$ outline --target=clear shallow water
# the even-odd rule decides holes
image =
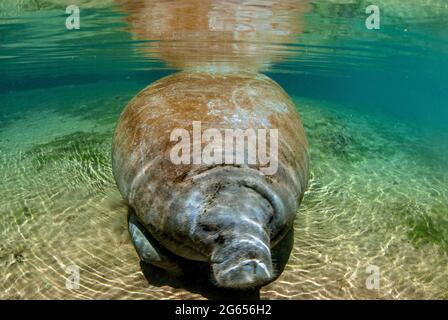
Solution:
[[[2,182],[0,186],[0,298],[210,298],[225,295],[205,286],[165,281],[163,275],[143,274],[126,229],[127,209],[117,190],[111,173],[110,148],[113,130],[119,115],[129,100],[151,82],[194,60],[193,69],[203,64],[261,68],[292,96],[302,117],[310,144],[312,178],[295,223],[294,248],[285,270],[279,279],[261,290],[260,298],[313,298],[448,298],[448,110],[448,44],[446,15],[448,10],[444,1],[406,2],[381,0],[377,5],[384,6],[381,30],[365,30],[365,1],[321,1],[290,7],[271,18],[264,16],[266,10],[256,11],[263,19],[246,18],[249,7],[225,9],[234,17],[236,12],[243,26],[263,27],[264,37],[243,30],[222,41],[209,31],[204,32],[196,11],[180,12],[175,5],[148,6],[141,2],[131,6],[85,0],[81,6],[81,30],[65,30],[65,1],[27,2],[21,7],[2,0],[0,7],[0,174]],[[81,286],[77,291],[65,288],[66,266],[77,264],[81,271]],[[367,290],[365,283],[369,264],[379,266],[381,273],[380,290]],[[163,12],[169,17],[187,16],[174,26],[163,24],[154,12]],[[293,31],[290,36],[277,38],[269,25]],[[206,12],[220,12],[220,6]]]

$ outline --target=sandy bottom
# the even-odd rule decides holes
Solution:
[[[344,107],[322,102],[295,99],[308,134],[312,158],[312,180],[296,219],[294,231],[294,247],[284,272],[277,281],[261,289],[259,296],[263,299],[362,299],[366,298],[397,299],[427,298],[448,299],[448,137],[379,115],[365,114]],[[210,298],[219,297],[212,289],[191,287],[180,281],[164,282],[158,275],[144,274],[126,229],[127,208],[115,187],[110,164],[110,151],[113,128],[124,105],[142,87],[135,87],[127,91],[118,83],[115,90],[108,84],[100,84],[16,92],[1,96],[0,137],[0,299],[80,298],[85,299],[131,298],[135,299]],[[377,266],[379,271],[379,289],[368,288],[368,266]],[[69,288],[73,265],[80,269],[80,288]],[[221,298],[232,297],[231,293],[221,293]],[[118,92],[116,96],[107,96],[111,92]]]

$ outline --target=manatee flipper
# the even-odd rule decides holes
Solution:
[[[132,241],[137,252],[141,260],[147,263],[165,270],[175,275],[182,275],[183,273],[182,269],[174,255],[169,252],[159,244],[157,240],[149,234],[138,220],[135,214],[131,212],[129,217],[128,226]]]

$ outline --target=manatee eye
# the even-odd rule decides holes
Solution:
[[[213,229],[208,226],[204,226],[202,227],[203,231],[208,232],[213,231],[211,230]]]
[[[218,226],[213,224],[208,224],[200,223],[200,225],[199,225],[205,233],[206,232],[216,232],[218,230]]]

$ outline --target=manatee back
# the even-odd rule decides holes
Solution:
[[[116,129],[113,145],[113,172],[120,191],[124,198],[135,210],[140,219],[155,237],[177,251],[189,252],[195,245],[191,234],[194,222],[194,213],[200,213],[211,196],[208,191],[195,185],[195,177],[206,171],[225,164],[208,164],[202,163],[174,164],[170,153],[179,141],[171,141],[170,137],[174,130],[181,129],[185,130],[193,137],[193,122],[197,121],[201,122],[201,132],[212,128],[221,131],[229,128],[245,130],[249,128],[278,130],[278,169],[273,175],[260,175],[255,179],[262,179],[271,186],[281,200],[285,213],[272,226],[271,232],[274,237],[286,227],[291,225],[307,184],[309,166],[308,145],[300,118],[292,101],[280,86],[266,76],[258,74],[210,74],[181,72],[161,79],[143,90],[130,102],[122,114]],[[232,166],[253,172],[261,171],[260,163],[250,164],[246,157],[244,165]],[[202,140],[200,151],[207,145],[207,141]],[[193,138],[190,143],[193,151]],[[224,153],[227,146],[223,145]]]

